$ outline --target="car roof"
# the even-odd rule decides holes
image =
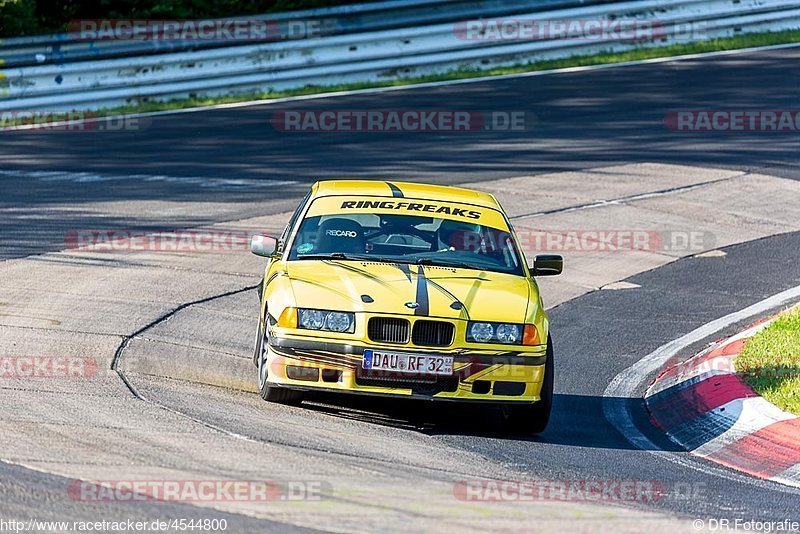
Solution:
[[[396,181],[364,180],[328,180],[316,182],[312,187],[311,194],[312,198],[331,196],[353,195],[391,198],[396,197],[457,202],[492,208],[500,209],[499,203],[492,194],[465,188],[448,186]]]

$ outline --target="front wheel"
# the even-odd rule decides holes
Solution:
[[[540,395],[541,400],[533,404],[518,405],[514,404],[505,404],[500,406],[503,426],[514,433],[527,434],[538,434],[544,432],[548,424],[552,408],[554,384],[554,363],[553,348],[551,339],[548,335],[548,340],[546,353],[545,372]]]
[[[267,349],[268,345],[266,333],[262,324],[259,322],[258,334],[256,339],[254,359],[256,360],[258,372],[259,393],[262,399],[271,402],[286,404],[297,405],[301,403],[303,396],[302,392],[295,391],[268,384],[268,353]]]

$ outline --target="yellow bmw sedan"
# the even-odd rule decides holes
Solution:
[[[525,262],[512,226],[496,199],[490,194],[456,187],[374,181],[338,180],[317,182],[298,207],[280,237],[253,235],[251,251],[269,259],[260,291],[261,307],[254,354],[261,397],[271,402],[300,403],[305,392],[314,390],[499,405],[506,424],[515,431],[538,433],[545,429],[550,415],[553,393],[553,347],[536,277],[561,274],[564,259],[555,255],[538,255],[529,267]]]

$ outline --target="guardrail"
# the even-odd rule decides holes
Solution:
[[[339,21],[327,27],[331,34],[321,37],[125,57],[13,68],[0,71],[0,110],[49,110],[94,109],[154,100],[164,100],[194,96],[242,94],[315,85],[378,81],[443,72],[458,68],[481,69],[604,51],[615,51],[724,37],[743,33],[800,28],[800,8],[796,0],[648,0],[609,3],[548,0],[547,5],[560,7],[541,12],[542,2],[436,2],[442,23],[368,31],[344,31],[348,28],[377,27],[383,9],[395,9],[399,19],[382,22],[391,26],[399,21],[421,20],[421,13],[434,8],[433,2],[416,0],[412,2],[388,2],[324,10],[326,18]],[[598,40],[588,24],[578,24],[579,30],[568,38],[548,34],[542,38],[494,39],[487,33],[465,34],[464,21],[479,18],[490,20],[512,16],[514,21],[595,21],[611,24],[615,21],[638,21],[651,32],[642,39],[633,39],[619,32]],[[283,20],[299,20],[318,10],[283,15]],[[373,18],[358,20],[355,13]],[[417,11],[402,11],[414,5]]]
[[[393,0],[389,1],[253,16],[234,17],[238,21],[263,21],[269,23],[269,33],[278,36],[292,35],[292,26],[313,23],[313,35],[302,33],[290,36],[291,40],[412,27],[486,16],[506,16],[534,10],[542,11],[610,2],[615,0]],[[129,41],[113,40],[89,40],[79,32],[0,40],[0,67],[20,67],[135,56],[207,49],[230,46],[232,41],[225,39],[194,39],[190,38]]]

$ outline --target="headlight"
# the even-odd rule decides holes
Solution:
[[[481,343],[493,343],[513,345],[521,344],[522,340],[523,325],[516,324],[477,322],[471,322],[468,327],[467,336],[467,341]]]
[[[498,341],[508,344],[514,344],[518,342],[520,338],[520,329],[517,325],[509,324],[500,324],[496,330],[496,337]]]
[[[298,327],[304,329],[354,333],[354,313],[328,311],[309,309],[298,309]]]
[[[324,325],[325,316],[322,311],[307,309],[298,309],[299,320],[298,323],[300,328],[316,330],[320,330]]]
[[[475,341],[483,343],[491,341],[494,336],[494,329],[492,325],[488,323],[476,322],[478,323],[472,323],[469,329],[470,337]]]
[[[325,325],[326,329],[336,332],[344,332],[349,331],[352,323],[351,314],[339,312],[332,312],[327,314],[325,321]]]

